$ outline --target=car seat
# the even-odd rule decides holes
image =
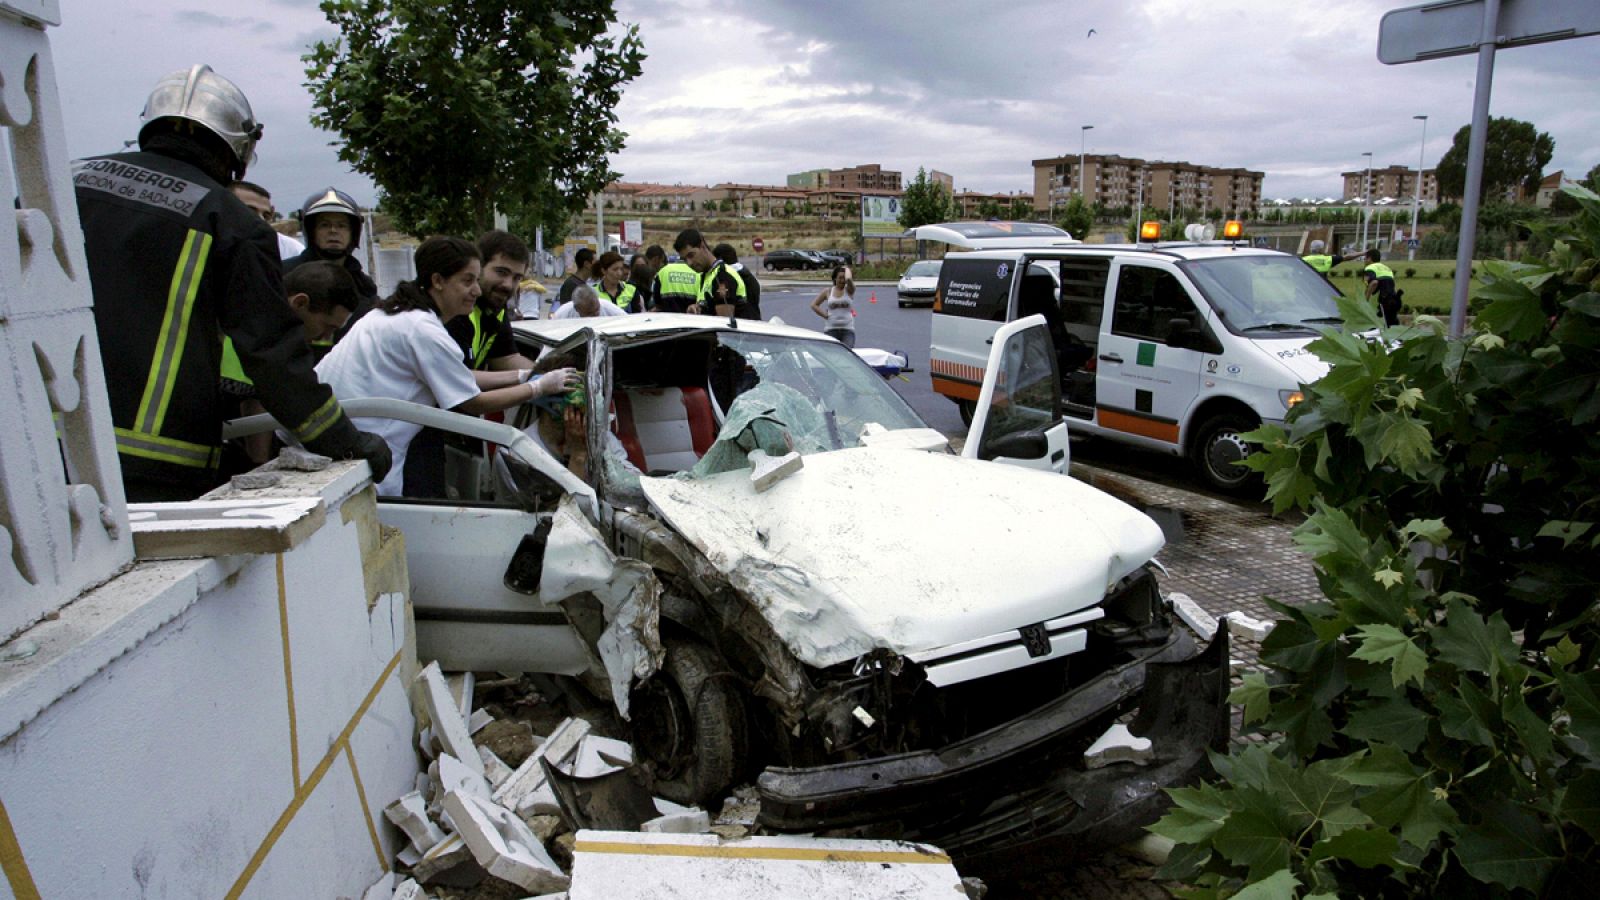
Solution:
[[[716,438],[717,426],[706,389],[702,387],[618,388],[613,397],[616,416],[614,430],[634,466],[646,473],[687,471],[708,450]]]

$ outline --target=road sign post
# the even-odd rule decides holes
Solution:
[[[1443,0],[1387,12],[1380,22],[1378,59],[1392,65],[1477,53],[1478,62],[1452,306],[1450,335],[1457,338],[1463,333],[1481,187],[1494,56],[1497,46],[1514,47],[1600,34],[1600,5],[1591,0]]]

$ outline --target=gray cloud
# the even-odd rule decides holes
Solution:
[[[186,24],[207,28],[222,29],[233,32],[260,34],[274,30],[272,23],[259,19],[247,17],[232,17],[218,15],[204,10],[182,9],[174,12],[173,17],[180,26]]]

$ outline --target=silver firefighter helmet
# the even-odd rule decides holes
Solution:
[[[329,187],[308,197],[302,206],[300,213],[300,221],[303,237],[308,245],[313,242],[314,228],[313,218],[319,215],[334,213],[342,214],[350,217],[351,233],[350,251],[357,245],[362,228],[362,219],[361,210],[350,194]]]
[[[262,125],[255,120],[248,100],[238,87],[205,64],[197,64],[186,70],[175,71],[163,77],[149,95],[141,118],[140,141],[144,142],[146,130],[154,123],[162,120],[179,119],[197,123],[221,138],[233,155],[235,163],[235,177],[241,177],[255,158],[254,148],[262,133]]]

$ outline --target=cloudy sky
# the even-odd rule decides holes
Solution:
[[[1396,0],[1347,0],[1339,5],[1257,0],[751,0],[736,4],[691,0],[618,0],[619,19],[639,26],[649,56],[617,112],[629,142],[613,163],[628,181],[782,183],[787,173],[876,162],[912,174],[920,165],[954,174],[958,190],[1031,191],[1031,159],[1077,153],[1085,124],[1088,152],[1262,170],[1265,197],[1338,195],[1341,171],[1359,169],[1368,150],[1377,165],[1416,165],[1423,131],[1413,115],[1428,114],[1426,160],[1432,166],[1471,114],[1476,63],[1472,56],[1390,67],[1375,59],[1379,20]],[[257,0],[251,3],[196,0],[61,0],[62,25],[51,32],[70,152],[75,156],[114,150],[134,136],[145,95],[160,75],[203,60],[241,85],[267,129],[251,176],[272,190],[282,210],[330,182],[371,202],[373,185],[337,160],[330,135],[312,130],[300,55],[312,40],[335,36],[313,0]],[[1556,140],[1550,167],[1580,177],[1600,161],[1600,36],[1497,53],[1491,114],[1529,120]]]

